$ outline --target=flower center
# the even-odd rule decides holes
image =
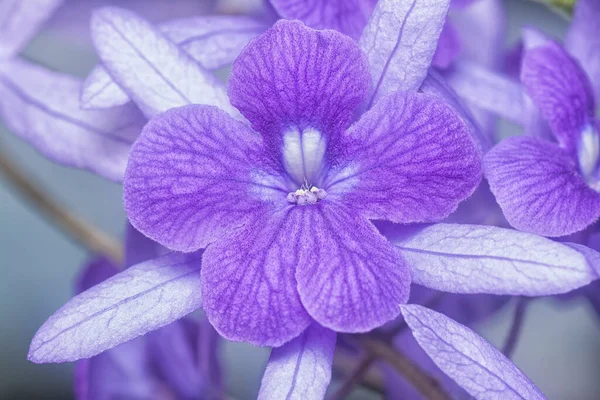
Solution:
[[[295,184],[302,188],[298,190],[310,191],[313,186],[319,183],[323,169],[324,156],[326,148],[326,143],[322,134],[317,130],[313,128],[299,129],[294,127],[287,130],[283,136],[283,160],[286,171]]]
[[[596,130],[593,126],[588,124],[584,128],[581,133],[581,136],[578,145],[577,152],[580,171],[590,186],[600,192],[600,183],[595,173],[597,169],[598,159],[600,155],[600,139]]]
[[[304,185],[301,188],[295,191],[288,194],[286,199],[290,203],[301,205],[310,205],[315,204],[326,197],[327,195],[326,191],[318,188],[314,186],[309,188]]]

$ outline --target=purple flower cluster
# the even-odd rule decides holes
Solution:
[[[400,368],[383,367],[387,391],[392,398],[426,398],[543,399],[545,395],[508,359],[521,323],[516,322],[504,354],[469,328],[505,305],[512,295],[521,298],[517,322],[528,303],[523,296],[588,297],[598,309],[597,281],[600,262],[594,239],[600,210],[600,126],[595,99],[600,93],[599,2],[591,0],[578,1],[565,46],[533,29],[524,30],[522,45],[510,57],[501,51],[505,21],[500,0],[271,0],[269,6],[252,15],[195,16],[154,24],[130,10],[106,5],[94,10],[90,24],[93,43],[101,61],[84,80],[48,70],[18,57],[19,51],[60,2],[32,8],[25,2],[7,1],[12,14],[0,22],[0,119],[50,159],[123,183],[125,210],[128,218],[125,269],[101,257],[85,267],[73,298],[44,323],[32,340],[28,359],[37,363],[77,361],[75,390],[79,399],[222,398],[225,394],[217,352],[219,338],[272,348],[258,395],[259,399],[322,399],[331,381],[335,353],[344,350],[353,355],[370,349],[362,341],[383,340],[391,351],[405,351],[414,368],[438,380],[428,385]],[[525,127],[524,134],[497,141],[495,119],[504,117]]]

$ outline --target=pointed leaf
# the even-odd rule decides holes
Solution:
[[[235,116],[240,114],[229,103],[224,87],[214,76],[204,69],[179,47],[164,36],[149,23],[132,12],[115,7],[105,7],[94,12],[91,23],[92,37],[100,58],[112,77],[149,118],[168,109],[188,104],[205,104],[217,106]]]
[[[526,376],[507,358],[484,339],[468,328],[439,313],[418,305],[401,305],[402,313],[416,340],[438,367],[454,380],[470,394],[477,399],[501,399],[505,400],[518,399],[532,400],[537,399],[543,400],[545,397]]]
[[[370,64],[373,86],[373,91],[367,103],[368,109],[381,96],[392,91],[416,91],[424,80],[437,47],[438,40],[445,21],[450,1],[446,0],[414,0],[410,1],[380,0],[377,5],[359,41],[360,47],[366,54]]]
[[[28,43],[38,31],[42,25],[54,12],[58,7],[62,4],[63,0],[40,0],[34,1],[12,0],[4,0],[0,2],[0,59],[9,59],[18,54]]]
[[[413,281],[430,288],[453,293],[482,293],[539,296],[564,293],[588,284],[598,277],[583,255],[566,245],[536,235],[514,230],[489,226],[454,224],[437,224],[414,230],[400,229],[394,232],[384,232],[388,238],[401,249],[403,255],[413,269]]]
[[[262,381],[258,399],[263,400],[294,399],[323,399],[331,378],[332,363],[335,347],[336,333],[314,323],[298,337],[278,348],[273,348]]]
[[[134,106],[98,111],[84,111],[80,109],[77,97],[81,83],[78,79],[16,59],[0,65],[0,114],[4,122],[13,132],[27,141],[45,156],[61,164],[89,170],[114,181],[122,181],[130,147],[141,130],[145,119]]]
[[[171,253],[159,258],[136,265],[118,274],[74,297],[45,322],[32,340],[28,358],[33,362],[40,363],[73,361],[93,356],[122,343],[172,322],[201,307],[200,276],[201,252],[189,254]]]
[[[197,16],[195,17],[173,20],[161,24],[157,27],[167,38],[177,44],[203,67],[208,70],[214,70],[231,63],[239,54],[242,48],[253,38],[266,29],[265,24],[252,18],[241,16]],[[97,65],[86,79],[82,88],[81,99],[82,107],[88,109],[107,108],[125,104],[130,100],[126,92],[115,82],[102,65]]]

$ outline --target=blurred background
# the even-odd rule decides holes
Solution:
[[[72,282],[83,262],[88,259],[90,254],[53,228],[0,177],[0,399],[72,399],[72,364],[35,365],[27,361],[26,356],[31,338],[44,321],[72,296]],[[595,400],[600,398],[600,322],[586,302],[576,301],[560,304],[550,299],[539,299],[530,306],[519,343],[513,360],[550,399],[567,400]],[[121,237],[125,224],[121,187],[91,174],[58,166],[44,159],[25,143],[14,137],[0,123],[0,145],[5,152],[67,208],[115,237]],[[25,52],[25,57],[52,68],[85,77],[98,60],[92,48],[87,27],[91,9],[108,1],[71,0],[65,3]],[[243,399],[255,398],[269,351],[248,345],[227,343],[223,349],[228,387],[235,398]],[[517,39],[521,26],[533,25],[554,36],[563,37],[568,21],[537,4],[523,0],[505,0],[509,24],[508,46]],[[139,12],[154,22],[185,16],[206,13],[215,2],[207,0],[124,0],[112,2]],[[512,318],[514,303],[476,328],[482,335],[498,347],[502,345]],[[218,2],[218,10],[227,12],[252,7],[253,0],[229,0]],[[517,134],[516,127],[502,123],[502,135]],[[352,398],[375,398],[367,393],[358,391]]]

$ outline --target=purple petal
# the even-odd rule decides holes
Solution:
[[[0,4],[0,59],[9,59],[17,55],[28,43],[36,34],[41,27],[46,21],[63,2],[63,0],[40,0],[36,1],[10,0],[3,0]]]
[[[395,232],[384,231],[389,240],[399,248],[411,267],[414,282],[433,289],[455,293],[482,293],[538,296],[564,293],[585,285],[596,279],[597,275],[584,256],[566,245],[533,234],[489,226],[457,224],[438,224],[418,229],[412,232],[407,229]]]
[[[374,89],[367,104],[368,109],[378,99],[385,94],[394,91],[417,91],[425,78],[438,44],[438,39],[444,25],[450,1],[446,0],[397,1],[393,0],[379,0],[371,17],[360,39],[360,47],[367,55],[371,69],[371,77]]]
[[[81,111],[77,98],[81,83],[78,79],[48,70],[20,60],[0,65],[0,114],[8,127],[16,134],[26,140],[47,157],[61,164],[89,170],[112,180],[120,181],[123,177],[130,147],[141,130],[144,120],[137,110],[129,107],[102,111]]]
[[[432,60],[432,66],[442,69],[447,69],[459,55],[461,50],[461,43],[457,32],[453,25],[447,20],[441,32],[436,50]]]
[[[296,210],[315,208],[311,207],[293,207],[290,212],[266,212],[225,238],[210,245],[204,253],[202,274],[203,306],[207,317],[216,330],[228,340],[249,342],[256,345],[277,347],[297,336],[309,326],[312,320],[301,304],[294,275],[296,267],[307,254],[308,247],[301,247],[299,243],[309,230],[313,231],[314,227],[305,227]]]
[[[432,359],[438,367],[453,379],[470,394],[478,399],[491,398],[530,400],[537,399],[544,400],[544,396],[526,376],[509,360],[484,339],[468,328],[439,313],[417,305],[403,305],[401,309],[406,321],[418,343]]]
[[[530,137],[510,137],[488,152],[484,159],[484,169],[491,188],[509,223],[517,229],[547,236],[562,236],[582,230],[596,220],[600,215],[600,194],[590,188],[579,171],[576,163],[565,150],[553,143],[542,139]]]
[[[383,219],[403,223],[441,220],[456,209],[457,205],[474,191],[481,179],[480,155],[465,125],[449,106],[434,96],[424,94],[396,92],[384,98],[370,110],[346,133],[344,154],[349,158],[350,165],[332,176],[326,186],[330,195],[339,195],[344,203],[371,219]]]
[[[260,400],[292,399],[323,399],[331,378],[332,365],[336,339],[336,333],[313,323],[298,337],[280,347],[273,349],[263,377],[258,398]]]
[[[600,21],[600,3],[596,0],[578,0],[575,5],[574,14],[565,39],[565,46],[574,57],[578,60],[590,79],[597,99],[600,98],[600,26],[597,21]]]
[[[440,98],[454,109],[460,116],[469,129],[470,134],[477,144],[481,153],[485,153],[493,144],[493,139],[486,133],[482,130],[472,113],[458,96],[456,92],[449,86],[443,77],[432,69],[428,74],[420,88],[422,92],[436,96]]]
[[[595,271],[598,276],[600,276],[600,252],[597,251],[589,247],[576,243],[564,243],[567,245],[576,250],[584,256],[589,266]]]
[[[580,138],[581,130],[594,119],[595,107],[593,93],[588,79],[585,73],[574,59],[573,60],[560,45],[554,42],[548,42],[545,46],[537,47],[525,52],[521,72],[521,79],[526,91],[549,124],[559,143],[571,153],[576,152]]]
[[[271,0],[271,3],[279,15],[283,18],[300,20],[308,26],[318,29],[333,29],[343,33],[355,39],[359,38],[378,0],[314,0],[310,1],[302,0]]]
[[[294,231],[305,233],[288,249],[292,255],[299,252],[296,270],[296,277],[301,300],[308,313],[320,324],[336,331],[349,332],[365,332],[380,326],[398,316],[398,304],[405,303],[408,298],[411,277],[404,260],[400,255],[376,229],[371,223],[354,215],[354,211],[339,204],[322,202],[320,207],[296,207],[288,213],[287,230],[294,226]],[[308,235],[304,232],[315,232]],[[297,233],[292,237],[300,237]]]
[[[145,127],[139,139],[132,149],[124,183],[124,195],[125,209],[133,226],[147,236],[170,249],[187,252],[197,250],[242,225],[267,206],[258,193],[266,190],[275,191],[283,189],[271,189],[260,183],[261,171],[257,170],[260,166],[263,148],[261,137],[244,124],[233,119],[216,107],[191,105],[170,110],[152,119]],[[284,189],[280,197],[284,198],[287,193]]]
[[[199,16],[189,18],[179,19],[160,24],[158,28],[168,39],[176,43],[205,69],[211,70],[219,68],[231,63],[237,57],[244,46],[253,38],[266,29],[264,24],[252,18],[241,16]],[[112,79],[104,67],[99,65],[95,67],[86,79],[82,88],[81,103],[83,108],[106,108],[124,104],[129,101],[129,96]]]
[[[453,63],[453,68],[444,75],[450,85],[467,103],[516,123],[522,123],[523,117],[523,93],[521,87],[518,83],[475,64],[463,61]]]
[[[153,241],[141,233],[128,222],[126,226],[125,243],[125,259],[124,264],[126,268],[146,261],[151,259],[156,258],[166,252],[166,249],[159,245],[157,242]]]
[[[195,103],[215,105],[236,116],[237,112],[229,103],[225,90],[215,77],[201,67],[179,47],[165,37],[149,23],[132,12],[115,7],[105,7],[94,12],[91,23],[92,36],[99,56],[112,77],[130,96],[148,117],[177,106]]]
[[[293,127],[299,129],[312,128],[328,136],[339,135],[350,123],[354,110],[364,98],[369,88],[368,64],[356,43],[348,37],[332,30],[319,31],[305,27],[301,22],[281,20],[264,34],[250,43],[234,63],[228,89],[231,101],[252,124],[254,129],[276,143],[281,140],[282,134]]]
[[[33,338],[28,356],[29,360],[38,363],[73,361],[93,356],[122,343],[172,322],[193,311],[201,306],[200,283],[200,253],[185,255],[172,253],[158,259],[149,261],[130,268],[97,285],[73,298],[45,322]]]

